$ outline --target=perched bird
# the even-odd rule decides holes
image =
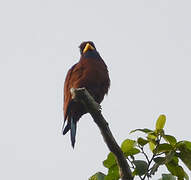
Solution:
[[[110,86],[110,81],[107,67],[100,55],[96,49],[94,43],[90,41],[86,41],[88,42],[82,42],[80,46],[79,45],[81,57],[78,63],[77,63],[70,68],[67,74],[64,85],[64,114],[63,135],[65,135],[70,129],[71,140],[72,146],[74,149],[75,142],[76,130],[77,126],[76,124],[83,114],[87,113],[87,112],[83,105],[79,102],[74,101],[72,98],[70,91],[71,88],[80,88],[85,87],[97,103],[101,103],[104,97],[104,95],[108,93],[108,90]],[[64,128],[65,122],[67,119],[67,124]]]

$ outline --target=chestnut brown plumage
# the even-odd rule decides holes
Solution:
[[[107,67],[100,55],[97,51],[93,42],[89,41],[85,42],[84,42],[79,46],[81,55],[80,61],[71,67],[71,68],[68,72],[65,80],[64,89],[64,124],[67,119],[67,126],[66,124],[65,128],[63,124],[63,135],[65,135],[70,129],[72,147],[73,146],[74,148],[75,142],[76,128],[76,124],[83,114],[87,113],[85,108],[84,107],[80,102],[76,102],[72,99],[70,91],[71,88],[78,88],[85,87],[91,95],[92,95],[96,102],[100,104],[107,93],[110,85],[110,81]]]

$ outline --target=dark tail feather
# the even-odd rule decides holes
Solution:
[[[71,122],[70,120],[71,124],[71,139],[72,147],[74,148],[75,143],[76,129],[77,126],[76,125],[77,122],[73,120],[75,119],[71,118]]]
[[[63,134],[64,136],[71,128],[71,115],[70,114],[67,116],[66,117],[64,120],[63,127],[62,126]],[[67,121],[67,125],[66,125],[64,129],[64,127],[66,119],[69,119]]]
[[[71,124],[69,120],[65,128],[64,129],[64,124],[63,127],[63,135],[64,135],[70,130],[71,126],[70,124]]]
[[[68,106],[66,113],[64,116],[66,116],[64,118],[64,122],[62,127],[63,135],[65,135],[71,128],[71,107],[74,102],[72,99]],[[68,121],[66,122],[68,122],[65,128],[64,129],[65,123],[68,118]]]
[[[75,119],[69,115],[68,118],[67,122],[68,122],[66,126],[65,127],[64,129],[64,123],[63,126],[63,135],[65,135],[70,129],[71,138],[71,142],[73,149],[75,144],[75,139],[77,126],[76,125],[77,121],[73,120]]]

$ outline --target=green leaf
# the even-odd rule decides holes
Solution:
[[[128,151],[124,153],[125,157],[132,156],[137,154],[140,153],[140,150],[136,148],[133,148]]]
[[[170,152],[164,157],[158,157],[154,158],[154,161],[155,163],[151,169],[151,172],[150,173],[154,175],[156,171],[157,171],[159,166],[167,163],[171,161],[172,161],[173,158],[178,159],[175,155],[174,157],[175,153],[176,152],[172,151]]]
[[[103,161],[103,165],[107,168],[109,168],[117,164],[114,154],[111,152],[110,152],[107,157],[107,159]]]
[[[156,130],[162,130],[164,127],[166,120],[166,116],[164,115],[160,115],[158,119],[157,118],[156,126]]]
[[[191,152],[185,150],[181,150],[179,154],[178,152],[178,156],[188,168],[189,169],[191,170]]]
[[[145,174],[146,174],[147,170],[148,170],[148,166],[147,162],[140,160],[136,160],[132,163],[134,164],[136,168],[135,169],[135,174],[141,176]]]
[[[157,157],[153,159],[155,163],[162,164],[165,162],[166,158],[167,157]]]
[[[152,152],[154,151],[152,150],[154,150],[156,145],[152,142],[149,142],[149,147]]]
[[[130,133],[133,133],[137,131],[143,132],[147,134],[153,132],[152,130],[145,128],[143,129],[136,129],[131,131]]]
[[[172,164],[172,161],[174,165],[178,165],[178,159],[175,155],[175,153],[176,152],[172,151],[170,152],[164,157],[157,157],[153,159],[155,163],[157,163],[161,165],[166,163],[171,162]]]
[[[182,149],[180,148],[184,148],[191,152],[191,142],[189,141],[181,141],[177,143],[177,148]]]
[[[154,142],[157,138],[157,135],[153,132],[154,133],[149,133],[147,137],[147,138],[149,141],[153,141],[154,139]]]
[[[139,137],[137,141],[139,145],[143,146],[147,144],[149,141],[140,137]]]
[[[135,149],[136,141],[128,139],[127,139],[124,141],[123,142],[121,146],[121,148],[123,152],[126,157],[129,156],[130,156],[140,153],[140,150],[136,148]]]
[[[154,148],[155,150],[156,145],[156,141],[157,137],[156,137],[155,133],[149,133],[147,137],[147,138],[149,142],[149,147],[152,152],[153,152]]]
[[[162,179],[160,180],[176,180],[176,178],[171,174],[162,174]]]
[[[123,141],[121,147],[121,148],[123,152],[127,151],[127,150],[132,148],[135,147],[136,143],[136,141],[129,139],[127,139]]]
[[[187,149],[191,151],[191,142],[189,141],[184,141],[185,146],[186,144]]]
[[[165,141],[170,143],[170,144],[174,146],[177,142],[176,138],[174,136],[168,135],[164,135],[163,137]]]
[[[167,168],[171,174],[178,177],[178,180],[184,180],[185,177],[187,180],[187,175],[182,167],[178,165],[174,165],[174,164],[170,162],[166,164],[165,164]]]
[[[177,149],[181,152],[177,153],[178,156],[189,169],[191,170],[191,142],[187,141],[182,141],[177,144]]]
[[[191,153],[186,152],[182,151],[179,153],[179,157],[188,168],[190,171],[191,169]]]
[[[106,160],[104,162],[103,160],[103,165],[109,169],[108,172],[108,173],[104,178],[104,180],[118,180],[119,178],[119,169],[117,165],[117,163],[114,155],[111,151],[108,155]]]
[[[168,153],[166,153],[166,157],[164,158],[166,158],[165,163],[169,163],[170,162],[174,164],[174,165],[178,165],[178,161],[179,162],[175,152],[173,149],[172,151],[171,151]]]
[[[104,180],[105,174],[104,174],[100,172],[97,173],[88,179],[91,180]]]
[[[168,152],[172,150],[173,149],[172,145],[165,143],[161,144],[160,144],[155,148],[153,152],[155,153]]]
[[[110,169],[109,167],[108,175],[105,176],[104,180],[119,180],[120,176],[119,175],[119,169],[117,165],[112,166]]]
[[[171,159],[171,160],[166,163],[168,163],[174,166],[178,166],[179,161],[178,157],[174,155]]]

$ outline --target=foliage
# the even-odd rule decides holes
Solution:
[[[127,139],[122,142],[121,148],[124,154],[124,155],[131,167],[133,176],[138,176],[141,180],[150,179],[154,176],[160,166],[165,166],[169,172],[169,174],[162,174],[162,178],[159,180],[176,180],[174,179],[183,180],[190,180],[187,174],[183,168],[180,164],[180,159],[184,163],[189,170],[191,170],[191,142],[187,141],[179,141],[173,136],[165,133],[164,128],[166,121],[166,115],[160,115],[156,123],[155,129],[153,130],[145,128],[143,129],[136,129],[130,132],[131,133],[139,132],[144,133],[145,137],[139,137],[135,140]],[[97,173],[88,180],[119,180],[120,176],[119,175],[119,169],[113,153],[109,153],[106,160],[103,161],[103,165],[109,170],[107,176],[102,173]],[[145,148],[148,146],[151,152],[151,157],[146,153]],[[142,155],[142,159],[137,159],[137,154]]]
[[[105,175],[103,173],[99,172],[97,173],[90,178],[90,180],[104,180]]]

